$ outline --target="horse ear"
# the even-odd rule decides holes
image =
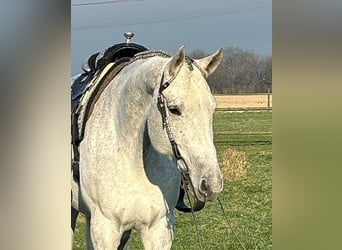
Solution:
[[[221,62],[223,57],[223,49],[221,48],[212,55],[201,59],[195,60],[203,70],[205,73],[206,74],[205,77],[207,77],[213,73],[217,68]]]
[[[169,75],[169,77],[173,77],[174,76],[178,73],[184,62],[185,55],[184,50],[184,46],[183,46],[178,49],[178,50],[172,57],[169,62],[166,66],[166,71]]]

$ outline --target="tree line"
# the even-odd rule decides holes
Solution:
[[[214,73],[207,80],[210,86],[212,93],[217,94],[230,94],[253,93],[267,93],[268,89],[272,92],[272,56],[259,56],[254,51],[241,49],[236,47],[228,47],[224,49],[224,57],[220,65]],[[204,57],[210,54],[200,49],[197,49],[190,53],[190,57],[196,59]]]

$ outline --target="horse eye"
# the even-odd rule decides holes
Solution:
[[[180,116],[178,115],[181,115],[181,113],[178,107],[172,106],[171,106],[167,108],[169,109],[169,110],[172,114]]]

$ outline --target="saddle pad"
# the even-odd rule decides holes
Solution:
[[[109,63],[102,71],[95,75],[93,79],[87,84],[86,89],[83,94],[79,100],[77,107],[73,107],[74,109],[74,113],[76,113],[78,117],[77,122],[78,132],[79,136],[83,134],[84,125],[89,114],[86,113],[88,107],[91,101],[90,99],[93,96],[98,94],[94,92],[99,88],[96,88],[99,84],[101,80],[103,80],[108,71],[111,70],[115,63]],[[77,138],[80,139],[81,141],[81,138]]]
[[[91,79],[93,76],[83,73],[78,75],[73,78],[72,77],[71,94],[71,111],[75,110],[75,106],[76,106],[78,102],[80,97],[85,93],[90,86],[91,82]]]

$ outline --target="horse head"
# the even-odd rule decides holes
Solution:
[[[216,102],[210,91],[206,78],[213,73],[220,63],[223,57],[223,50],[221,49],[212,55],[201,59],[195,60],[186,57],[182,46],[168,61],[164,67],[161,81],[158,86],[155,86],[153,94],[153,103],[147,119],[148,132],[151,143],[158,152],[165,155],[174,161],[178,160],[178,166],[189,178],[195,197],[202,202],[211,201],[223,190],[223,178],[217,160],[216,150],[213,141],[213,127],[212,129],[213,118]],[[161,105],[165,107],[163,111]],[[163,105],[160,103],[162,98]]]

